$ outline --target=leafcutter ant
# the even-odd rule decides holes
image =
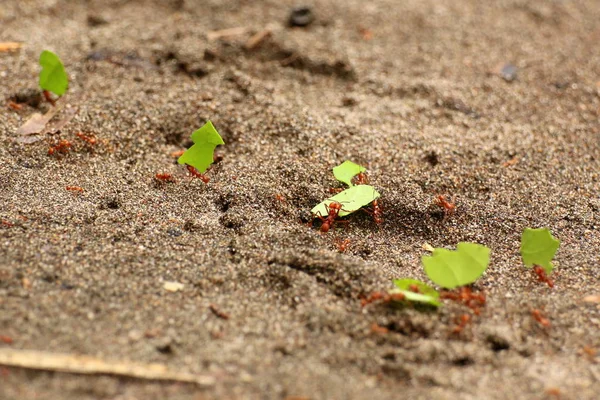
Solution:
[[[458,319],[457,324],[458,325],[454,327],[452,331],[453,334],[460,334],[464,329],[471,321],[471,316],[467,314],[462,314]]]
[[[533,270],[533,271],[536,275],[539,282],[543,282],[547,284],[550,288],[553,288],[554,286],[553,280],[549,278],[543,267],[538,265],[534,265]]]
[[[551,327],[551,323],[548,319],[544,317],[541,311],[537,309],[533,309],[531,312],[533,318],[541,325],[545,328]]]
[[[323,233],[327,233],[333,226],[337,222],[342,222],[346,223],[348,221],[336,221],[339,215],[339,212],[342,211],[342,204],[338,202],[334,201],[325,206],[328,214],[326,218],[320,215],[316,215],[317,218],[321,219],[322,223],[320,230]]]
[[[82,193],[84,192],[84,189],[78,186],[66,186],[66,190],[69,191],[73,192]]]
[[[486,295],[482,292],[473,292],[470,287],[462,287],[457,291],[446,291],[439,294],[442,299],[449,299],[463,304],[472,310],[475,315],[479,315],[481,312],[481,308],[485,306],[486,300]]]
[[[91,135],[85,135],[85,134],[81,132],[77,132],[76,135],[77,137],[91,146],[92,146],[96,145],[97,141],[97,139]]]
[[[454,213],[456,209],[456,205],[447,200],[445,196],[443,195],[439,195],[435,198],[434,202],[436,205],[444,209],[444,213],[447,217],[448,216]]]
[[[53,99],[51,94],[49,91],[45,90],[43,91],[43,95],[45,99],[47,102],[51,103],[52,106],[55,106],[56,102],[57,101]]]
[[[196,168],[190,165],[186,165],[186,167],[188,171],[192,176],[200,179],[206,184],[210,181],[210,177],[209,179],[205,174],[200,173]]]
[[[175,180],[173,176],[171,174],[167,173],[156,173],[154,177],[157,181],[164,182],[171,182],[169,183],[175,182]]]
[[[376,292],[371,293],[368,297],[361,300],[361,306],[363,307],[376,301],[380,301],[384,303],[388,303],[394,301],[399,302],[404,301],[406,297],[403,293],[391,293],[375,291]]]
[[[67,140],[62,139],[55,145],[51,145],[48,150],[48,155],[50,155],[67,154],[72,146],[71,142]]]
[[[408,288],[409,290],[410,291],[416,293],[421,293],[418,285],[414,284],[410,284]]]
[[[342,253],[346,251],[350,243],[350,239],[346,239],[342,240],[343,239],[336,238],[335,242],[336,248],[337,246],[338,251]]]
[[[383,211],[378,199],[376,199],[371,202],[372,209],[363,208],[362,210],[373,216],[373,219],[375,223],[379,225],[383,222],[383,218],[382,217]]]
[[[369,184],[369,180],[368,177],[365,172],[360,172],[352,178],[352,183],[356,185],[365,185]]]

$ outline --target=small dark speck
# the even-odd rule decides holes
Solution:
[[[459,366],[466,366],[474,364],[475,362],[472,358],[467,356],[462,356],[464,357],[460,357],[452,361],[453,364]]]
[[[107,208],[112,209],[117,209],[120,207],[119,203],[117,199],[109,199],[106,204]]]
[[[167,232],[170,236],[174,237],[178,237],[182,235],[183,233],[180,229],[172,228],[170,229],[168,229]]]
[[[431,166],[435,166],[439,164],[439,158],[438,154],[434,151],[430,151],[424,158]]]
[[[60,285],[61,289],[66,290],[71,290],[77,287],[76,286],[76,285],[65,282]]]

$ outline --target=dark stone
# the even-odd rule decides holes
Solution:
[[[300,6],[293,8],[290,14],[289,21],[289,25],[293,27],[304,27],[310,25],[314,20],[314,16],[310,7],[306,6]]]

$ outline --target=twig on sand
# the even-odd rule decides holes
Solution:
[[[0,52],[10,52],[18,50],[22,47],[22,43],[14,42],[0,42]]]
[[[211,386],[215,384],[215,378],[207,375],[197,375],[185,372],[170,371],[164,364],[137,364],[126,362],[111,362],[92,357],[79,355],[46,352],[42,351],[5,348],[0,348],[0,365],[11,367],[91,375],[113,375],[148,380],[161,380],[195,384],[201,386]]]
[[[219,39],[232,36],[237,36],[242,35],[247,32],[247,27],[236,27],[230,28],[220,30],[212,31],[207,32],[207,40],[212,41]]]
[[[272,34],[272,30],[268,28],[266,28],[256,33],[249,38],[245,44],[245,48],[248,50],[252,50],[259,46],[266,39]]]

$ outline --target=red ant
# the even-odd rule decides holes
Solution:
[[[538,265],[534,265],[533,270],[537,277],[539,282],[543,282],[548,284],[547,285],[551,288],[555,287],[553,282],[548,276],[543,267]]]
[[[360,172],[352,178],[352,183],[356,185],[364,185],[369,184],[369,180],[365,172]]]
[[[467,325],[471,322],[471,316],[467,314],[462,314],[458,319],[458,325],[453,328],[452,333],[455,334],[460,334],[466,326]]]
[[[46,101],[52,104],[52,106],[55,106],[56,102],[52,97],[51,93],[49,91],[45,90],[43,91],[43,95]]]
[[[409,290],[410,291],[416,293],[421,293],[420,290],[419,286],[415,284],[410,284],[408,288]]]
[[[350,243],[350,239],[341,240],[339,238],[335,240],[335,244],[338,250],[338,251],[342,253],[346,251]]]
[[[377,199],[376,199],[372,201],[373,210],[372,212],[373,218],[376,224],[380,224],[384,221],[383,220],[381,216],[382,214],[382,210],[379,204]]]
[[[383,211],[378,199],[374,199],[371,204],[372,206],[372,210],[371,210],[364,208],[362,209],[367,213],[372,215],[375,223],[379,225],[383,222],[383,218],[382,217]]]
[[[175,182],[175,180],[171,174],[167,173],[158,173],[156,174],[155,175],[155,179],[159,181],[166,182]]]
[[[54,155],[57,153],[65,154],[69,152],[69,150],[72,146],[72,144],[68,141],[63,139],[58,142],[58,144],[49,147],[48,151],[48,155]]]
[[[456,205],[448,201],[444,195],[439,195],[435,198],[434,203],[438,206],[444,208],[444,213],[446,216],[450,215],[454,213],[456,209]]]
[[[461,287],[458,292],[452,292],[448,291],[440,293],[440,297],[444,299],[449,299],[458,302],[462,303],[472,310],[475,315],[479,315],[481,311],[481,307],[485,305],[486,301],[486,297],[484,293],[474,293],[471,288],[467,287]]]
[[[175,151],[169,154],[171,155],[171,156],[175,158],[179,158],[185,151],[186,150],[177,150],[179,151]]]
[[[372,334],[378,334],[383,335],[389,333],[389,329],[385,327],[381,326],[375,322],[373,322],[370,329]]]
[[[534,319],[544,327],[547,328],[551,326],[551,324],[549,320],[543,316],[542,312],[538,309],[534,309],[531,313]]]
[[[201,179],[206,185],[210,180],[210,178],[209,178],[205,175],[201,173],[194,167],[190,165],[186,165],[186,167],[188,171],[192,176]]]
[[[82,193],[84,192],[84,189],[78,186],[66,186],[66,190],[68,191]]]
[[[336,221],[336,219],[339,215],[339,212],[342,211],[342,204],[338,202],[334,201],[325,206],[328,213],[327,218],[320,215],[315,216],[323,221],[320,230],[323,233],[327,233],[332,226],[333,226],[335,222],[343,222],[341,221]]]
[[[1,224],[2,226],[11,227],[15,225],[11,222],[7,220],[1,220]]]
[[[276,200],[283,203],[286,201],[285,197],[281,194],[276,194],[275,197]]]
[[[390,294],[386,292],[375,291],[369,295],[366,299],[361,299],[361,306],[363,307],[367,305],[380,300],[384,303],[388,303],[394,301],[401,301],[405,300],[405,295],[402,293],[394,293]]]
[[[2,342],[6,344],[11,344],[13,343],[13,339],[12,338],[8,336],[0,335],[0,342]]]
[[[97,139],[95,137],[83,134],[82,132],[75,133],[78,138],[84,141],[90,145],[93,146],[97,143]]]
[[[24,107],[21,104],[11,101],[8,102],[8,107],[15,111],[19,111]]]

